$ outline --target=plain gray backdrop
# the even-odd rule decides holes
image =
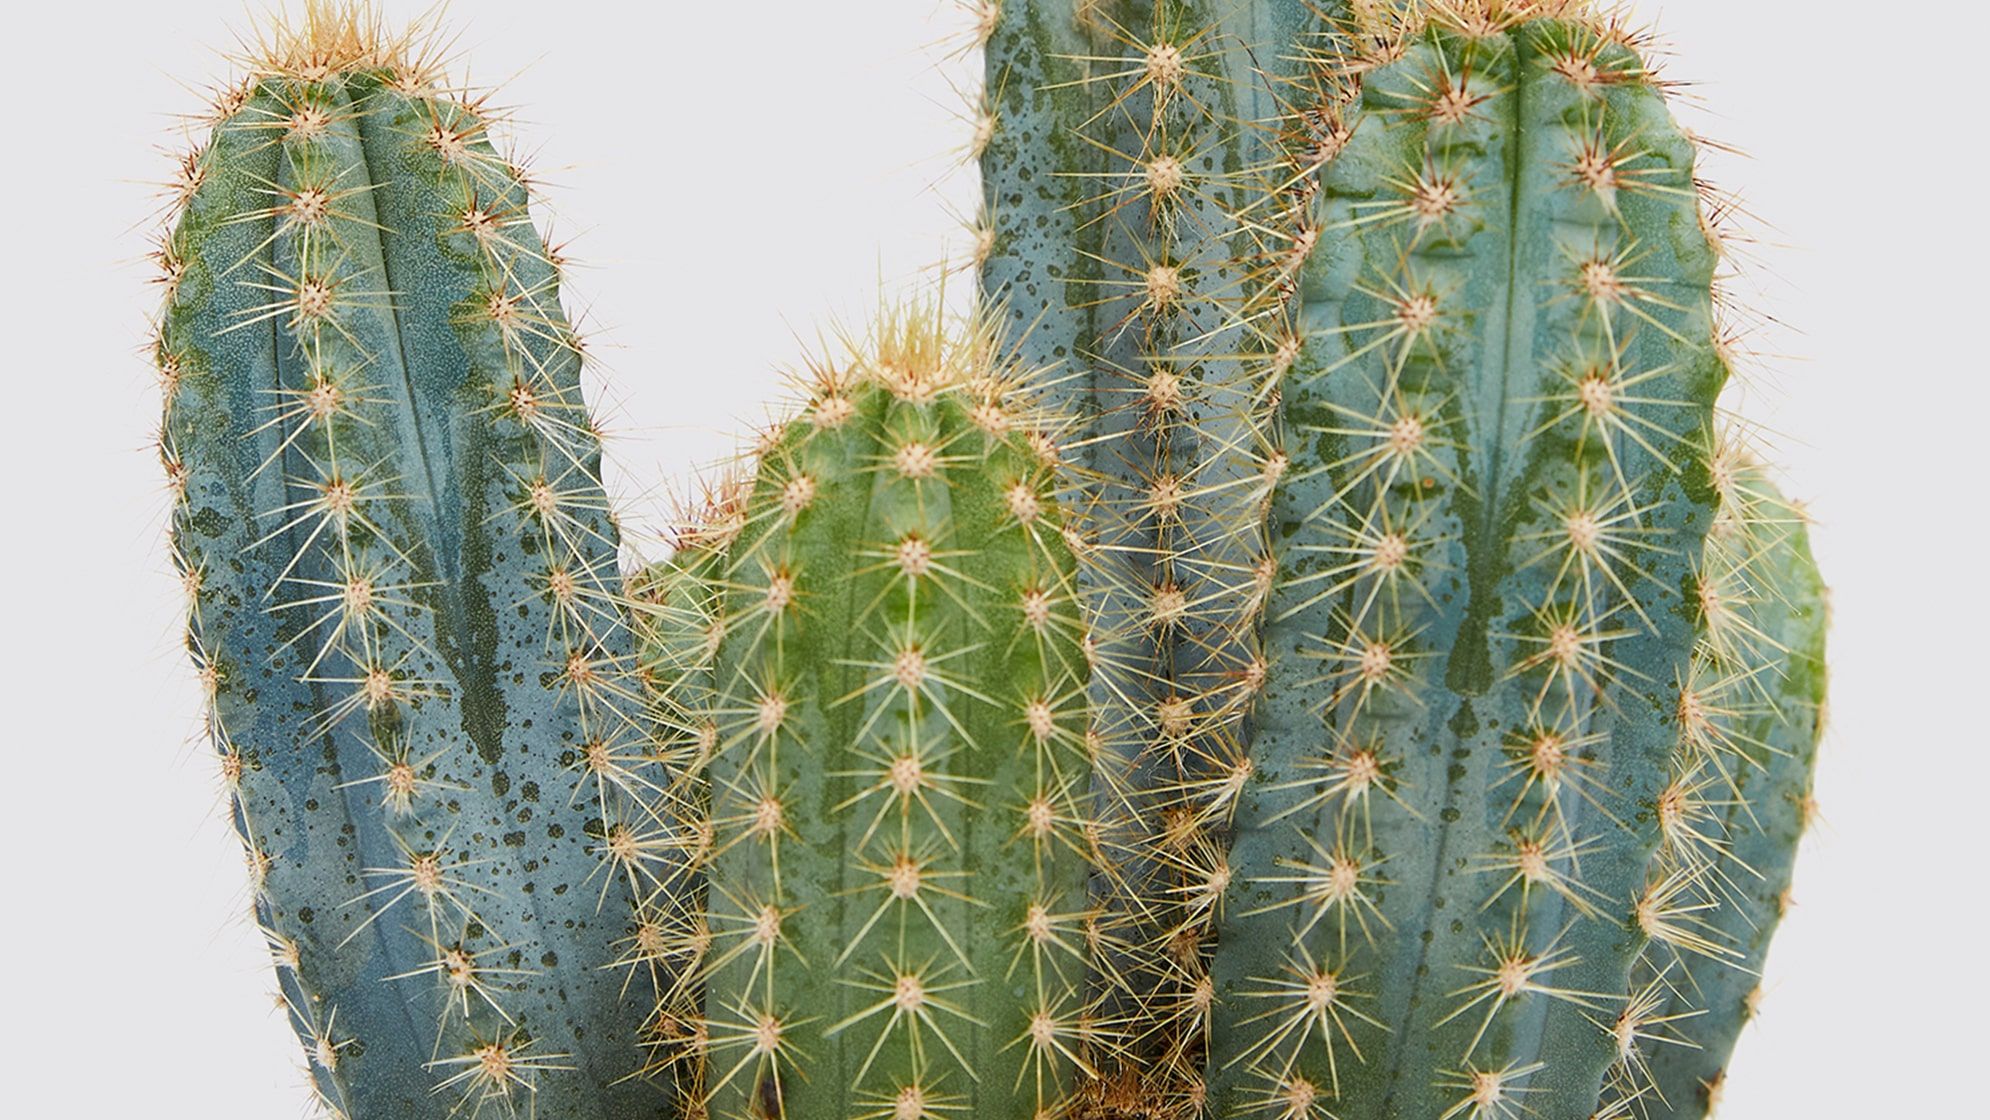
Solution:
[[[1834,589],[1832,726],[1817,781],[1825,818],[1799,862],[1795,909],[1768,963],[1766,1004],[1738,1054],[1723,1115],[1742,1119],[1956,1116],[1981,1107],[1987,1009],[1983,839],[1990,822],[1986,568],[1986,227],[1983,91],[1973,53],[1990,29],[1975,3],[1878,5],[1840,0],[1640,0],[1634,10],[1663,33],[1690,127],[1749,153],[1709,158],[1706,173],[1745,195],[1760,241],[1747,301],[1769,321],[1754,343],[1768,358],[1730,403],[1772,432],[1790,491],[1812,502],[1820,561]],[[0,454],[5,706],[0,742],[0,1009],[0,1110],[12,1115],[274,1120],[306,1113],[299,1050],[275,1002],[210,754],[196,739],[198,694],[178,642],[179,599],[163,546],[165,495],[148,442],[160,405],[142,348],[153,294],[143,259],[177,131],[247,14],[239,2],[35,3],[9,17],[12,147],[0,175],[9,226],[0,245]],[[946,56],[963,22],[948,0],[506,3],[456,3],[471,78],[519,109],[516,133],[552,186],[554,236],[577,235],[569,307],[603,333],[614,476],[632,525],[657,527],[664,494],[733,449],[817,329],[861,318],[879,294],[931,279],[978,195],[975,173],[959,164],[976,67]]]

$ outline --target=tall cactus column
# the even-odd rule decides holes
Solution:
[[[1607,28],[1581,19],[1520,21],[1484,4],[1416,25],[1402,48],[1367,64],[1347,146],[1322,172],[1329,221],[1301,282],[1307,346],[1285,396],[1294,467],[1274,499],[1280,566],[1265,641],[1270,662],[1219,940],[1212,1101],[1221,1115],[1589,1118],[1615,1051],[1606,1028],[1623,1004],[1632,960],[1647,939],[1691,947],[1692,908],[1679,894],[1647,891],[1646,865],[1659,839],[1656,809],[1680,740],[1676,717],[1702,620],[1696,562],[1718,502],[1705,441],[1726,368],[1716,346],[1709,291],[1717,258],[1698,211],[1691,151],[1638,57]]]
[[[1052,389],[1080,422],[1072,458],[1101,483],[1101,505],[1088,528],[1114,572],[1086,589],[1098,624],[1100,669],[1094,680],[1094,728],[1104,748],[1100,778],[1104,838],[1119,860],[1099,937],[1116,948],[1108,1019],[1151,1020],[1127,1057],[1146,1072],[1115,1079],[1114,1107],[1146,1108],[1183,1092],[1174,1073],[1198,1067],[1206,1009],[1205,936],[1222,890],[1222,832],[1245,763],[1241,721],[1261,672],[1254,630],[1269,569],[1263,528],[1270,487],[1279,470],[1274,383],[1299,350],[1287,303],[1306,237],[1310,181],[1285,161],[1284,134],[1294,125],[1281,98],[1299,59],[1293,51],[1252,52],[1253,42],[1301,43],[1314,17],[1302,3],[1204,3],[1179,0],[1003,0],[989,19],[982,295],[1006,315],[1006,334],[1031,362],[1059,369]]]
[[[529,223],[520,173],[490,147],[481,110],[440,90],[414,41],[384,42],[360,14],[313,5],[303,26],[279,33],[251,80],[222,103],[210,143],[186,163],[184,211],[160,255],[169,275],[156,355],[167,387],[161,446],[176,495],[171,539],[190,597],[188,641],[211,699],[211,728],[253,874],[254,904],[318,1093],[334,1114],[359,1120],[529,1113],[604,1120],[660,1114],[661,1094],[634,1080],[645,1000],[627,999],[612,945],[627,929],[631,890],[670,872],[626,794],[653,733],[618,606],[617,535],[599,481],[598,444],[577,384],[582,352],[560,309],[558,268]]]

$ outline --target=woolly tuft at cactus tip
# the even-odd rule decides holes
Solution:
[[[1604,1078],[1595,1116],[1852,1117],[1967,1114],[1984,1096],[1959,1075],[1990,1041],[1974,829],[1990,791],[1990,738],[1974,705],[1990,608],[1967,584],[1987,558],[1986,471],[1967,424],[1990,409],[1990,363],[1966,345],[1989,293],[1972,68],[1946,51],[1990,33],[1986,16],[1816,0],[889,0],[686,4],[108,0],[31,6],[11,20],[25,79],[8,170],[10,383],[5,703],[19,714],[0,826],[16,891],[0,925],[9,1093],[21,1115],[457,1117],[876,1116],[1133,1115],[1517,1120],[1568,1115],[1569,1081]],[[1436,336],[1464,321],[1529,328],[1640,375],[1433,384],[1486,363]],[[1537,525],[1478,549],[1483,510],[1538,482]],[[813,769],[763,750],[790,721],[847,738]],[[1666,772],[1629,756],[1655,736],[1702,740],[1702,765]],[[1290,712],[1355,729],[1341,754],[1287,745]],[[1520,724],[1580,710],[1586,723],[1544,749]],[[808,658],[833,616],[870,651]],[[1806,767],[1817,722],[1815,782],[1764,801],[1750,792]],[[1804,660],[1829,628],[1829,704]],[[1744,434],[1763,462],[1721,456],[1714,430]],[[1504,439],[1464,434],[1471,413],[1508,417]],[[1534,448],[1568,449],[1573,472],[1531,465]],[[1323,809],[1358,790],[1381,817]]]

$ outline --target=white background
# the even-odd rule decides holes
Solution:
[[[1751,153],[1707,165],[1763,218],[1759,309],[1785,324],[1757,341],[1771,355],[1742,407],[1775,431],[1792,492],[1812,500],[1820,558],[1835,589],[1833,726],[1818,782],[1826,822],[1803,853],[1794,912],[1771,958],[1765,1011],[1739,1053],[1724,1115],[1751,1120],[1956,1115],[1980,1107],[1986,1032],[1984,832],[1990,795],[1986,638],[1986,405],[1986,102],[1973,53],[1989,31],[1973,3],[1877,6],[1845,0],[1673,0],[1635,5],[1672,46],[1671,77],[1692,81],[1686,123]],[[5,708],[0,769],[0,1110],[10,1115],[272,1120],[305,1111],[299,1058],[244,911],[244,871],[197,728],[197,692],[177,643],[178,597],[162,545],[164,497],[148,440],[159,406],[145,360],[150,190],[181,143],[171,121],[224,66],[213,53],[245,19],[235,0],[26,4],[8,19],[10,104],[0,247],[0,540]],[[452,14],[478,83],[504,83],[498,101],[520,106],[519,139],[553,183],[558,233],[579,233],[575,306],[606,333],[617,477],[636,524],[655,525],[663,488],[727,452],[818,326],[861,318],[880,290],[900,290],[935,262],[977,195],[973,171],[957,166],[971,67],[939,62],[962,21],[947,0],[564,3],[460,3]]]

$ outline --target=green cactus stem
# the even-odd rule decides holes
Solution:
[[[804,411],[768,436],[724,562],[722,628],[712,680],[716,738],[690,803],[707,802],[706,901],[694,950],[702,955],[702,1101],[712,1115],[802,1118],[951,1115],[1028,1120],[1064,1107],[1085,1064],[1086,882],[1091,862],[1085,659],[1075,560],[1062,531],[1056,479],[1017,385],[991,357],[990,331],[955,332],[933,311],[888,314],[869,347],[845,365],[820,368]]]

